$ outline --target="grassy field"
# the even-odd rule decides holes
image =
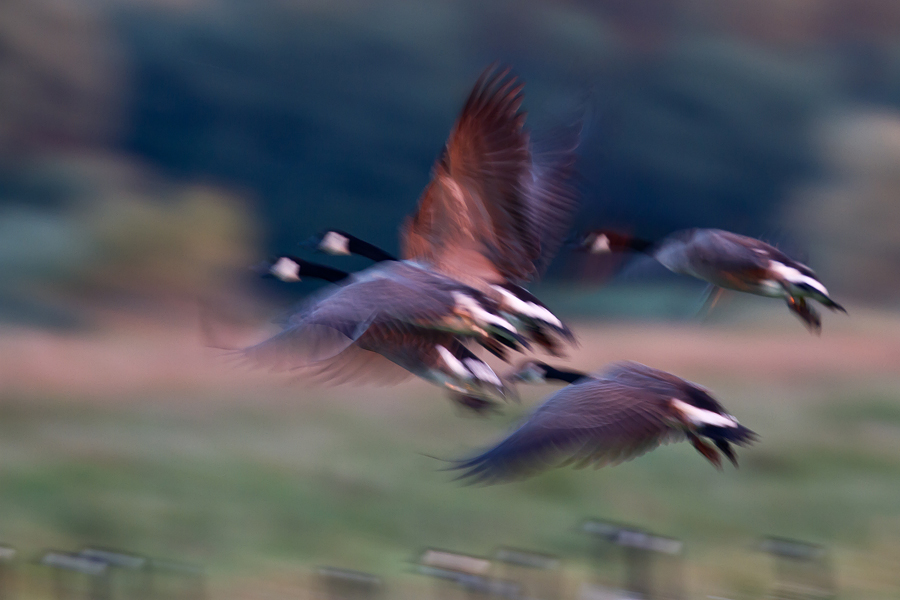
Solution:
[[[415,595],[426,583],[410,572],[409,561],[426,545],[485,555],[501,544],[541,550],[564,557],[570,593],[591,574],[591,541],[576,528],[584,517],[597,517],[630,523],[685,540],[691,597],[761,598],[770,582],[771,563],[753,547],[763,535],[780,535],[826,544],[833,553],[842,598],[896,598],[900,583],[900,371],[900,317],[856,310],[852,320],[827,318],[822,338],[811,337],[787,315],[764,310],[765,321],[751,304],[746,318],[723,317],[703,325],[605,323],[580,326],[582,345],[572,360],[578,367],[598,367],[610,360],[631,358],[671,370],[709,387],[740,420],[762,435],[758,446],[741,450],[742,468],[717,472],[686,444],[666,447],[627,464],[597,471],[557,470],[528,481],[484,489],[452,484],[438,457],[457,457],[493,440],[552,388],[526,390],[522,404],[491,420],[460,418],[434,389],[415,382],[392,388],[320,388],[224,366],[198,348],[195,335],[178,327],[150,332],[137,324],[66,338],[9,330],[0,345],[4,386],[0,402],[0,537],[28,559],[47,547],[73,550],[91,543],[205,565],[215,597],[295,597],[310,568],[321,563],[383,574],[397,595]],[[116,366],[140,363],[132,373]]]

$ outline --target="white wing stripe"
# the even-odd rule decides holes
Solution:
[[[824,295],[828,297],[828,290],[819,281],[802,273],[795,268],[785,265],[780,262],[772,260],[769,266],[770,270],[779,275],[788,282],[797,284],[804,283],[812,287]]]
[[[472,374],[451,352],[441,345],[435,345],[444,362],[453,373],[457,376],[464,379],[471,379]]]
[[[729,415],[723,415],[704,409],[699,408],[672,397],[671,402],[673,407],[680,411],[689,421],[695,425],[708,425],[720,427],[737,427],[737,421]]]

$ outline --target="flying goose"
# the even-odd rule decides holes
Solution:
[[[846,313],[845,309],[831,298],[826,288],[809,267],[790,258],[774,247],[757,239],[717,229],[696,228],[675,232],[657,242],[653,242],[609,231],[594,231],[585,235],[580,244],[581,248],[592,253],[631,251],[646,253],[673,272],[692,276],[705,281],[718,288],[739,291],[767,297],[784,298],[790,310],[801,319],[812,332],[819,333],[821,329],[821,316],[806,300],[813,299],[831,309]]]
[[[521,111],[523,84],[507,69],[490,68],[481,75],[469,96],[441,154],[433,168],[432,179],[421,196],[416,210],[401,227],[402,259],[416,261],[483,292],[501,305],[503,312],[523,327],[530,338],[556,356],[562,353],[555,334],[573,344],[574,334],[522,285],[540,275],[558,251],[578,205],[578,194],[572,183],[580,127],[557,131],[556,139],[534,143],[525,127],[525,113]],[[336,255],[359,254],[376,261],[394,259],[390,254],[341,230],[330,230],[319,236],[319,249]]]
[[[291,256],[280,256],[258,269],[266,275],[290,282],[313,278],[344,285],[307,302],[289,318],[282,332],[259,345],[243,350],[243,354],[256,362],[282,370],[307,367],[330,379],[341,381],[390,378],[394,382],[404,378],[396,376],[396,370],[386,372],[383,358],[412,374],[446,389],[457,404],[477,412],[482,412],[513,393],[491,368],[464,345],[465,330],[438,327],[439,319],[428,317],[428,311],[446,314],[460,307],[449,305],[453,294],[470,294],[475,301],[479,292],[441,280],[451,290],[448,298],[439,287],[422,288],[422,280],[434,286],[436,277],[415,278],[420,275],[403,262],[390,265],[373,277],[372,269],[356,275]],[[404,295],[405,307],[386,299],[392,295]],[[423,310],[426,317],[423,324],[417,324],[416,320]],[[335,332],[343,332],[335,341]]]
[[[381,335],[398,328],[410,336],[424,329],[452,333],[462,340],[471,339],[505,360],[508,348],[519,351],[530,347],[527,337],[555,348],[547,330],[571,339],[571,332],[545,307],[512,286],[536,272],[560,243],[576,198],[566,181],[572,170],[572,146],[557,145],[540,165],[531,161],[528,134],[523,130],[524,114],[519,112],[522,86],[508,72],[489,69],[481,76],[464,108],[414,216],[404,225],[402,261],[387,260],[392,257],[370,245],[356,243],[345,236],[332,239],[341,252],[363,252],[381,262],[315,297],[289,319],[281,333],[243,352],[251,359],[283,368],[304,366],[336,357],[353,346],[372,327]],[[508,315],[516,315],[528,330],[520,333]]]
[[[665,372],[632,362],[615,363],[595,375],[557,369],[540,362],[528,361],[509,378],[514,381],[535,382],[558,380],[569,384],[551,396],[516,429],[493,447],[473,457],[459,461],[451,468],[463,471],[460,478],[477,483],[494,483],[527,477],[545,469],[568,465],[600,467],[629,460],[668,442],[686,439],[717,468],[721,468],[720,451],[737,467],[737,459],[730,444],[745,446],[756,440],[756,434],[739,423],[703,388]]]
[[[576,340],[571,330],[536,297],[525,289],[512,283],[503,283],[481,287],[487,289],[486,294],[497,303],[499,309],[527,338],[536,343],[555,356],[562,356],[562,351],[555,336],[561,337],[571,344]],[[317,249],[328,254],[342,256],[356,254],[377,262],[398,260],[385,251],[348,233],[337,230],[327,230],[315,238]]]
[[[555,355],[563,354],[552,333],[574,344],[574,335],[555,315],[521,286],[539,276],[552,260],[563,241],[579,203],[573,180],[577,146],[580,139],[580,127],[559,131],[554,141],[535,144],[524,126],[526,114],[521,111],[523,84],[508,70],[487,69],[480,77],[464,106],[415,211],[402,226],[401,243],[403,258],[424,261],[436,270],[475,287],[499,302],[503,311],[527,329],[531,339]]]

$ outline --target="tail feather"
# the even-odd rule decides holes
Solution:
[[[829,297],[825,295],[820,301],[823,305],[832,310],[837,311],[843,312],[844,314],[848,314],[846,309],[841,305],[836,302]]]
[[[715,447],[737,468],[738,464],[737,457],[730,444],[741,446],[748,446],[758,440],[758,435],[748,428],[737,423],[735,427],[706,425],[697,429],[696,434],[688,437],[697,450],[715,466],[721,470],[721,459]],[[697,436],[702,436],[714,442],[715,448],[704,442]]]
[[[714,441],[720,440],[733,443],[737,445],[746,447],[757,441],[759,437],[755,432],[740,424],[736,424],[736,426],[732,427],[706,425],[698,429],[697,433]]]
[[[705,442],[695,435],[690,435],[689,439],[692,445],[712,464],[718,469],[721,470],[721,458],[717,450]]]
[[[716,446],[730,461],[735,468],[738,468],[738,463],[737,458],[730,445],[727,441],[720,439],[716,439],[714,442]]]

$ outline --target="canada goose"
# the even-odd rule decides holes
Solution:
[[[421,196],[415,213],[408,218],[401,229],[402,257],[423,261],[436,270],[484,292],[498,302],[505,313],[518,320],[531,339],[555,355],[563,354],[551,332],[574,344],[574,334],[522,285],[540,275],[557,253],[580,202],[572,181],[577,147],[581,136],[580,126],[559,133],[556,140],[538,149],[524,126],[526,114],[521,111],[523,84],[508,70],[488,69],[482,74],[468,98],[439,159],[434,165],[431,181]]]
[[[374,268],[356,275],[291,256],[280,256],[257,270],[287,282],[295,282],[307,277],[345,284],[306,303],[290,317],[283,332],[256,346],[243,350],[243,354],[257,362],[282,369],[309,367],[328,378],[346,381],[355,379],[391,377],[394,382],[402,378],[383,371],[385,364],[376,360],[379,355],[415,375],[447,389],[456,403],[476,411],[483,410],[495,400],[508,398],[511,391],[490,367],[465,347],[460,338],[466,335],[463,330],[452,327],[442,329],[439,324],[449,311],[472,310],[478,316],[477,291],[449,283],[439,276],[416,279],[420,275],[403,263],[393,263],[382,269]],[[413,311],[409,313],[395,302],[385,302],[385,294],[400,294]],[[422,288],[422,280],[434,285],[435,278],[450,289],[450,298],[441,295],[442,289]],[[475,306],[451,307],[447,303],[460,301],[458,295],[470,293]],[[423,326],[416,323],[423,310],[444,314],[439,318],[426,318]],[[490,313],[479,316],[489,327],[493,322]],[[496,317],[499,327],[503,320]]]
[[[575,337],[571,330],[537,298],[525,289],[512,283],[500,283],[481,287],[490,298],[497,302],[500,311],[525,333],[526,337],[538,344],[555,356],[561,356],[562,352],[553,334],[560,336],[570,343],[574,343]],[[385,251],[346,232],[335,230],[327,230],[315,238],[317,249],[328,254],[342,256],[356,254],[377,262],[398,260]]]
[[[540,406],[514,431],[495,446],[474,457],[457,462],[452,468],[464,471],[460,478],[479,483],[494,483],[529,476],[543,469],[573,464],[580,467],[593,464],[596,468],[629,460],[667,442],[688,439],[697,450],[717,468],[721,468],[720,451],[737,467],[737,459],[729,443],[745,446],[756,440],[756,434],[740,424],[703,388],[665,372],[632,362],[614,363],[596,375],[560,370],[540,362],[529,361],[510,377],[511,381],[534,382],[557,380],[570,384],[554,394]],[[714,443],[714,447],[700,438],[707,438]]]
[[[586,234],[580,244],[582,249],[594,253],[633,251],[645,253],[653,257],[669,270],[701,279],[716,287],[770,297],[784,298],[790,310],[800,318],[812,332],[818,333],[821,329],[821,318],[806,299],[814,299],[832,310],[847,311],[832,299],[827,290],[812,270],[805,265],[790,258],[774,247],[757,239],[721,230],[696,228],[676,232],[655,243],[608,231],[596,231]]]
[[[482,74],[466,101],[442,153],[433,168],[432,179],[420,197],[416,211],[401,227],[402,258],[415,261],[479,290],[498,302],[509,317],[516,318],[534,341],[556,356],[562,352],[552,333],[574,344],[574,335],[551,311],[521,286],[544,271],[560,247],[578,204],[578,194],[572,183],[576,149],[581,135],[580,126],[557,132],[555,140],[535,144],[524,126],[526,114],[521,111],[523,84],[507,69],[489,68]],[[390,254],[342,231],[332,230],[320,235],[318,249],[336,255],[359,254],[376,261],[393,260]]]
[[[374,247],[339,236],[325,241],[337,253],[363,252],[381,263],[351,277],[335,290],[320,294],[289,319],[283,332],[243,352],[255,361],[281,366],[300,366],[332,358],[352,347],[371,328],[380,333],[397,328],[410,335],[425,329],[445,332],[475,341],[505,360],[507,347],[517,351],[530,347],[527,337],[556,349],[547,330],[571,339],[573,334],[545,307],[512,286],[536,273],[560,243],[575,204],[575,195],[566,183],[572,169],[573,149],[558,144],[542,163],[532,165],[528,134],[523,130],[524,114],[519,112],[522,86],[506,71],[487,70],[476,83],[413,218],[404,226],[402,262]],[[520,333],[508,314],[516,314],[528,330]]]

